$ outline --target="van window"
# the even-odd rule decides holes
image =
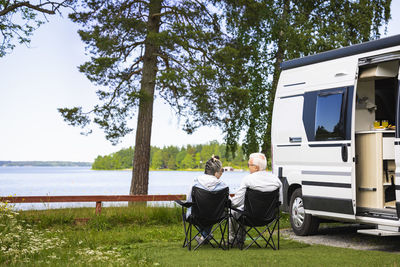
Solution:
[[[323,93],[319,94],[317,98],[315,120],[315,141],[337,140],[341,140],[345,139],[344,128],[344,123],[342,113],[343,95],[344,97],[343,91],[339,92],[331,93]]]
[[[302,118],[308,141],[323,141],[346,140],[351,140],[351,115],[354,87],[350,86],[348,87],[335,88],[316,91],[305,92],[304,97],[303,114]]]

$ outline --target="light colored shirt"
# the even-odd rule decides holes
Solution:
[[[192,193],[191,195],[192,190],[192,186],[193,187],[196,187],[204,189],[208,191],[218,191],[228,187],[222,180],[217,178],[216,176],[212,175],[203,174],[195,178],[188,194],[187,195],[187,200],[189,203],[192,199]],[[190,207],[187,211],[187,216],[189,216],[191,212],[191,208]]]
[[[264,171],[260,171],[252,173],[246,176],[242,179],[241,184],[235,195],[231,200],[233,208],[234,206],[242,210],[244,209],[244,202],[246,190],[248,188],[264,192],[270,192],[274,191],[279,188],[280,189],[279,194],[279,198],[282,203],[283,196],[282,185],[281,181],[270,172]]]

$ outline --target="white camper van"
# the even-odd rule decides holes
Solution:
[[[280,65],[282,70],[277,88],[272,119],[272,155],[273,171],[281,180],[284,186],[284,209],[290,213],[290,219],[294,232],[299,235],[313,234],[318,228],[320,219],[354,222],[373,226],[374,229],[362,230],[358,232],[380,235],[400,235],[400,97],[399,90],[400,35],[394,36],[284,62]]]

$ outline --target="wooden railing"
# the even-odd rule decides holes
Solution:
[[[83,195],[81,196],[22,196],[4,197],[0,197],[0,202],[17,203],[38,203],[61,202],[96,202],[96,215],[101,213],[102,202],[134,202],[157,201],[164,201],[185,200],[187,195]]]

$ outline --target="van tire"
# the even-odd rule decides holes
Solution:
[[[301,236],[305,236],[314,234],[318,231],[319,223],[319,219],[309,214],[305,214],[303,203],[302,189],[298,187],[293,193],[290,200],[290,222],[293,230],[295,234]]]

